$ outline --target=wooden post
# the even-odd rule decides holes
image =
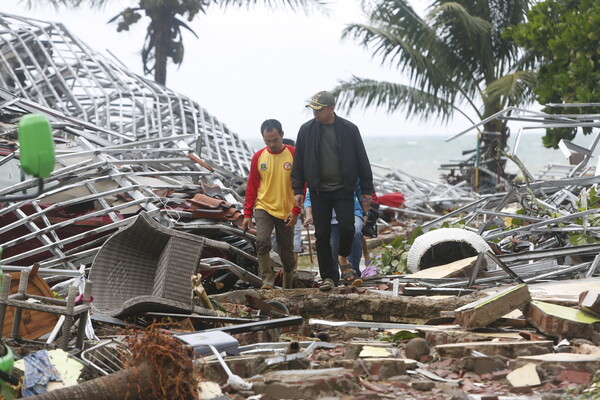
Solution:
[[[86,312],[81,313],[79,319],[77,335],[76,342],[76,347],[83,350],[83,343],[88,316],[89,311],[84,311]],[[93,286],[91,281],[87,280],[85,283],[85,287],[83,295],[83,304],[88,305],[91,300],[92,286]]]
[[[62,327],[62,331],[60,341],[60,348],[65,351],[67,351],[70,338],[70,334],[71,328],[73,324],[73,314],[74,308],[75,298],[77,294],[77,287],[71,285],[69,289],[68,295],[66,301],[65,319]]]
[[[19,337],[19,329],[21,321],[22,312],[22,308],[18,307],[15,307],[13,322],[12,329],[12,337],[15,338]],[[18,292],[18,294],[21,295],[21,299],[25,299],[26,290],[29,278],[29,272],[30,271],[26,270],[21,271]]]
[[[10,287],[12,278],[10,274],[4,273],[2,277],[2,285],[0,291],[0,300],[5,301],[7,300],[10,292]],[[2,303],[0,305],[0,338],[2,338],[2,332],[4,324],[7,306],[6,304]]]
[[[309,226],[307,224],[306,228],[307,232],[307,237],[309,252],[309,259],[311,264],[315,263],[314,262],[313,259],[313,255],[311,239],[310,230]]]

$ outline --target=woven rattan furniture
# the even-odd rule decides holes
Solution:
[[[173,230],[160,224],[143,212],[128,226],[113,234],[104,244],[93,261],[89,279],[94,281],[94,299],[92,306],[95,312],[117,317],[121,317],[147,311],[179,312],[192,310],[190,277],[196,273],[201,259],[201,255],[206,239],[198,236]]]

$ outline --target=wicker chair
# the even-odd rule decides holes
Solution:
[[[163,226],[142,212],[130,225],[113,234],[103,245],[93,261],[89,277],[94,283],[94,299],[92,306],[95,312],[116,317],[121,317],[147,311],[178,312],[192,310],[190,277],[197,272],[205,242],[204,238],[194,235],[173,230]]]

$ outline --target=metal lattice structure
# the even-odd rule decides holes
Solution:
[[[189,147],[220,172],[230,178],[233,187],[243,183],[247,174],[253,150],[249,145],[194,101],[150,80],[136,75],[120,64],[92,50],[61,24],[42,21],[0,13],[0,85],[15,96],[33,101],[41,106],[78,119],[89,122],[101,128],[90,140],[99,147],[130,144],[144,140],[158,139],[163,147]],[[170,153],[166,152],[155,156],[170,157]]]

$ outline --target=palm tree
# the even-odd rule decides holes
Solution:
[[[205,13],[210,6],[232,7],[249,7],[262,2],[260,0],[137,0],[137,6],[126,8],[108,22],[117,22],[117,31],[129,30],[130,26],[138,22],[142,17],[142,12],[150,19],[141,53],[144,74],[154,74],[155,81],[166,85],[167,65],[169,59],[178,66],[183,62],[184,50],[182,33],[183,29],[189,30],[193,35],[197,36],[181,17],[185,17],[189,23],[200,13]],[[320,9],[327,3],[322,0],[263,0],[262,3],[270,7],[286,7],[293,10],[302,10],[306,12],[312,7]],[[57,7],[62,5],[77,7],[84,4],[98,8],[102,7],[111,0],[26,0],[27,5],[31,7],[33,3],[49,3]]]
[[[437,118],[447,122],[457,114],[461,114],[474,124],[485,119],[510,106],[524,105],[533,101],[532,90],[536,83],[532,70],[533,59],[512,42],[503,39],[502,34],[506,27],[523,22],[529,6],[530,0],[432,0],[426,18],[420,17],[407,0],[379,0],[374,3],[364,0],[363,7],[370,20],[367,24],[351,24],[344,29],[343,38],[353,38],[379,58],[382,65],[390,65],[409,78],[410,83],[386,82],[356,77],[341,82],[335,90],[341,107],[349,111],[356,107],[380,107],[391,113],[402,109],[408,117]],[[484,123],[483,150],[495,154],[505,147],[508,132],[505,121],[495,120]],[[488,165],[493,172],[498,165]]]

